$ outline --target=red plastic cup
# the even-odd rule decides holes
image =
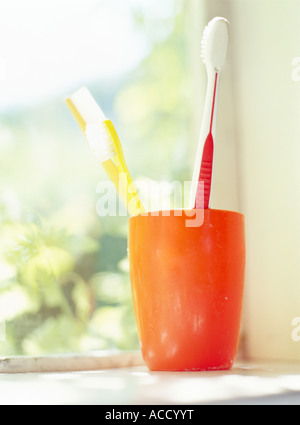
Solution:
[[[129,222],[129,253],[131,282],[135,314],[143,358],[149,369],[155,371],[184,371],[229,370],[234,363],[238,348],[244,289],[245,259],[245,236],[244,215],[234,212],[209,209],[196,211],[203,217],[195,227],[191,226],[191,211],[179,210],[166,212],[155,215],[149,214],[132,217]]]

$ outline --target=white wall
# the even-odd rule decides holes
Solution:
[[[204,13],[208,22],[214,16],[225,16],[231,23],[231,44],[229,60],[223,76],[220,92],[219,118],[217,134],[215,172],[213,191],[213,207],[238,210],[246,215],[247,248],[247,269],[242,348],[249,358],[260,359],[300,360],[300,343],[292,340],[292,320],[300,315],[300,82],[294,80],[292,61],[300,55],[300,0],[207,0],[202,2],[201,23]],[[298,74],[294,68],[294,78]]]

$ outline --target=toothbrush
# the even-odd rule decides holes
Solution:
[[[67,104],[85,135],[90,147],[94,154],[97,161],[101,162],[108,176],[115,186],[120,198],[132,216],[142,214],[145,210],[140,200],[126,164],[123,151],[120,140],[112,122],[106,118],[103,112],[89,91],[86,87],[82,87],[65,100]]]
[[[211,188],[212,184],[213,164],[217,114],[218,99],[220,76],[222,69],[224,66],[227,58],[229,39],[229,24],[227,20],[220,17],[215,17],[204,30],[202,41],[202,58],[207,70],[207,89],[202,123],[192,182],[190,203],[191,209],[208,209],[210,205]]]

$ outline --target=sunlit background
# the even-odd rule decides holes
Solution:
[[[89,88],[107,115],[114,122],[122,141],[129,168],[134,179],[159,181],[183,178],[189,164],[184,159],[188,128],[190,95],[189,91],[187,35],[188,23],[186,6],[182,0],[146,1],[129,0],[25,1],[17,0],[0,7],[0,38],[5,41],[0,50],[0,159],[2,172],[0,178],[1,255],[0,280],[0,317],[5,323],[6,338],[1,343],[1,355],[36,355],[62,352],[107,349],[133,349],[138,347],[135,324],[132,309],[127,257],[127,217],[98,217],[96,207],[98,198],[97,185],[107,177],[92,155],[78,127],[65,104],[65,98],[83,85]]]
[[[231,41],[229,56],[222,78],[212,199],[214,207],[240,211],[246,214],[247,246],[247,267],[245,305],[241,343],[241,354],[257,358],[300,359],[300,343],[292,339],[292,320],[300,316],[299,217],[300,200],[299,145],[300,68],[299,25],[300,4],[297,0],[98,0],[11,0],[0,5],[0,325],[0,355],[35,355],[108,349],[136,349],[138,342],[132,307],[127,256],[127,216],[101,217],[97,214],[98,184],[108,178],[95,161],[78,126],[65,104],[65,98],[83,85],[88,87],[119,133],[131,174],[136,182],[190,181],[201,122],[206,82],[205,68],[200,57],[201,36],[206,23],[215,16],[223,16],[230,21]]]

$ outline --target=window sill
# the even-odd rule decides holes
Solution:
[[[1,370],[10,370],[14,373],[0,373],[0,405],[144,405],[189,405],[248,404],[252,405],[267,404],[272,405],[281,404],[300,405],[300,363],[260,363],[238,362],[231,371],[199,372],[150,372],[144,365],[139,352],[123,353],[102,353],[83,356],[72,355],[39,359],[19,358],[21,359],[0,360]],[[25,369],[26,364],[30,373],[15,373]]]
[[[132,367],[144,365],[142,357],[139,351],[110,352],[104,351],[85,354],[64,354],[39,357],[28,357],[20,356],[16,357],[0,358],[0,374],[27,373],[69,372],[92,371],[107,369]]]

